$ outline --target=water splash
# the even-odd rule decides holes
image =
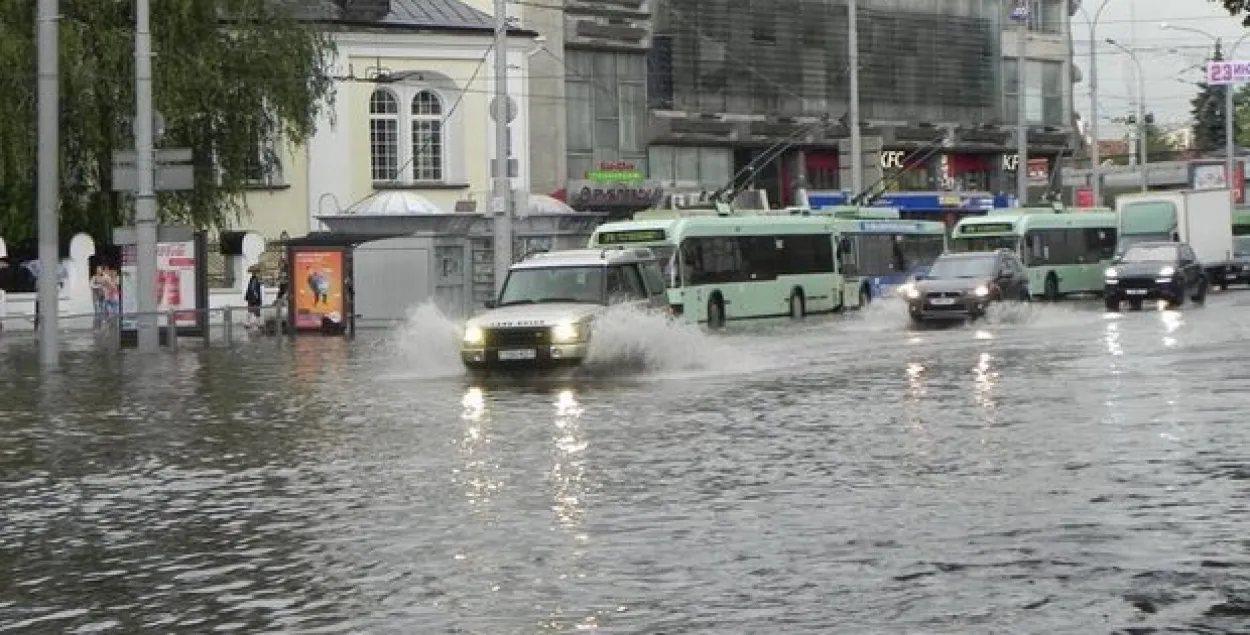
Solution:
[[[415,306],[409,310],[404,323],[389,337],[382,344],[392,350],[405,376],[427,378],[459,376],[465,371],[459,355],[459,348],[462,336],[462,326],[459,322],[446,317],[434,303],[427,302]]]
[[[632,372],[652,372],[735,369],[748,365],[751,361],[727,339],[712,336],[698,326],[654,312],[627,306],[617,306],[609,309],[596,319],[588,357],[582,369],[589,374]]]

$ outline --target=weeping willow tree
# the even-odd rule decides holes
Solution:
[[[1210,0],[1221,5],[1233,16],[1242,16],[1244,25],[1250,26],[1250,15],[1241,15],[1250,10],[1250,0]]]
[[[241,195],[257,172],[271,169],[279,158],[267,148],[303,143],[312,135],[319,114],[333,98],[328,70],[333,47],[328,37],[289,8],[301,3],[270,0],[158,0],[152,2],[153,106],[165,117],[165,132],[159,147],[190,147],[196,162],[195,190],[160,194],[162,222],[185,222],[200,228],[222,227],[248,214]],[[61,234],[84,232],[106,240],[112,228],[129,220],[130,198],[112,192],[111,158],[114,151],[133,149],[134,79],[134,6],[132,0],[60,0]],[[36,2],[32,0],[0,0],[0,236],[11,244],[29,243],[35,233],[36,127]]]

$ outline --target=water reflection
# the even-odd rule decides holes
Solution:
[[[1000,373],[994,367],[994,356],[988,352],[982,352],[973,370],[974,380],[974,400],[981,409],[986,412],[986,425],[992,425],[996,424],[996,412],[997,402],[995,393]]]
[[[583,410],[573,390],[559,390],[555,403],[554,433],[553,440],[555,451],[550,477],[555,487],[553,509],[560,524],[569,529],[581,527],[584,521],[585,509],[585,459],[584,452],[588,446],[581,418]],[[580,534],[578,539],[585,539]]]
[[[1160,318],[1165,330],[1162,339],[1164,346],[1169,348],[1177,346],[1178,342],[1177,338],[1173,335],[1183,326],[1184,322],[1182,314],[1178,311],[1172,310],[1167,310],[1160,313]]]
[[[1121,356],[1125,353],[1121,342],[1122,334],[1120,330],[1120,323],[1110,321],[1107,322],[1103,339],[1107,351],[1113,358]],[[1120,370],[1115,359],[1110,360],[1111,372],[1114,374],[1119,374]]]
[[[929,455],[929,448],[931,444],[925,420],[925,411],[930,405],[927,398],[929,391],[928,386],[927,367],[921,362],[908,362],[905,368],[905,373],[907,378],[906,405],[906,423],[914,451],[918,455],[923,457]]]
[[[498,476],[500,467],[496,458],[491,451],[488,427],[491,422],[483,390],[479,387],[469,387],[461,400],[462,411],[461,416],[464,426],[460,444],[463,466],[453,472],[457,481],[463,488],[465,495],[471,507],[480,509],[490,503],[494,493],[500,489],[501,483]]]

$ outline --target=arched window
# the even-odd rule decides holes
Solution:
[[[443,109],[441,100],[437,94],[428,90],[422,90],[415,95],[411,103],[411,130],[413,177],[415,181],[443,181],[443,160],[444,150],[443,127]]]
[[[371,173],[373,181],[394,181],[399,179],[399,107],[395,96],[387,90],[379,89],[373,92],[370,101],[370,133]]]

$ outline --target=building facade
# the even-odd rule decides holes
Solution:
[[[797,187],[822,190],[849,188],[848,29],[846,0],[667,0],[660,14],[650,58],[651,174],[673,188],[716,188],[724,185],[770,146],[789,146],[779,159],[750,172],[753,184],[769,192],[769,200],[786,205]],[[860,121],[864,144],[864,183],[896,190],[1014,190],[1015,59],[1014,23],[1007,19],[1014,3],[1003,0],[949,0],[938,4],[911,0],[860,0],[858,12]],[[1070,58],[1066,0],[1032,0],[1025,88],[1030,117],[1030,155],[1053,161],[1068,144],[1071,125]]]
[[[240,228],[260,232],[268,238],[297,237],[322,228],[317,216],[349,213],[364,208],[381,193],[400,190],[418,194],[429,212],[486,211],[490,195],[495,136],[490,104],[493,98],[494,22],[490,16],[456,0],[371,0],[367,3],[338,2],[328,7],[332,14],[321,19],[336,42],[334,102],[304,147],[276,147],[279,160],[273,170],[257,175],[255,189],[245,197],[251,213]],[[509,92],[515,116],[510,127],[510,168],[514,188],[525,189],[529,184],[528,60],[535,33],[513,28],[508,39]]]

